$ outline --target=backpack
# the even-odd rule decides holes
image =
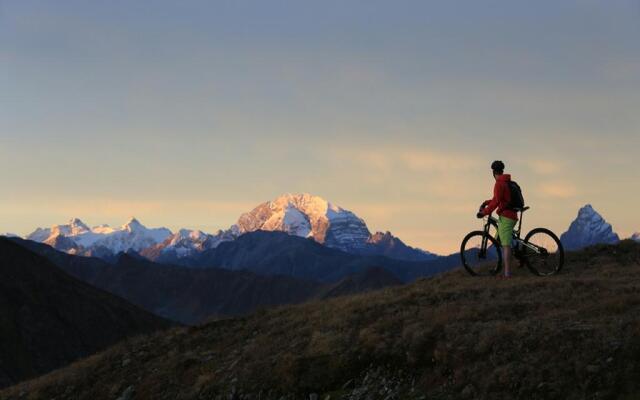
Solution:
[[[508,185],[510,192],[510,197],[511,199],[508,205],[507,209],[520,209],[524,207],[525,203],[520,186],[514,181],[508,181]]]

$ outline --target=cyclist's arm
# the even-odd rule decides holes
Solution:
[[[500,192],[498,183],[496,182],[494,186],[494,195],[492,199],[488,201],[488,202],[487,206],[483,209],[484,216],[489,215],[498,207],[500,200]]]

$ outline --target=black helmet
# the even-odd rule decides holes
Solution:
[[[505,166],[503,162],[498,160],[495,160],[491,165],[491,169],[495,172],[503,173]]]

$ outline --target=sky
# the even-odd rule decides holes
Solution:
[[[241,213],[284,193],[312,192],[363,217],[372,231],[390,231],[408,244],[443,254],[457,251],[464,234],[481,226],[474,216],[479,204],[492,196],[493,180],[489,166],[496,158],[504,161],[532,209],[524,217],[524,230],[542,225],[562,234],[584,204],[592,204],[623,238],[640,229],[640,167],[640,0],[471,1],[343,0],[304,1],[58,1],[0,0],[0,231],[25,235],[39,226],[51,226],[78,216],[87,223],[121,225],[134,215],[147,226],[200,229],[211,232],[231,226]]]

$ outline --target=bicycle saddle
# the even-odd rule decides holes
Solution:
[[[526,206],[522,208],[514,208],[513,210],[517,212],[524,212],[531,208],[528,206]]]

